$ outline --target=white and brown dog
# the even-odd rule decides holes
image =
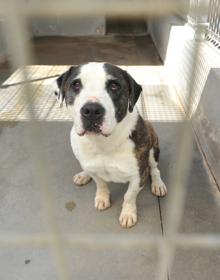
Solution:
[[[57,83],[58,89],[55,93],[62,104],[64,101],[73,118],[73,127],[71,131],[71,143],[73,151],[81,166],[83,171],[73,177],[74,183],[78,185],[83,185],[89,182],[91,178],[95,181],[97,188],[95,199],[95,208],[99,210],[103,210],[110,207],[110,193],[106,182],[129,183],[127,192],[125,194],[121,212],[119,219],[121,226],[128,228],[134,226],[137,221],[137,214],[136,199],[139,192],[146,184],[148,176],[150,173],[152,181],[151,187],[152,193],[158,196],[164,196],[167,192],[166,186],[161,179],[159,170],[157,166],[159,157],[159,145],[157,136],[150,124],[142,119],[134,106],[137,101],[143,88],[125,71],[113,65],[106,63],[89,63],[71,68],[57,79]]]

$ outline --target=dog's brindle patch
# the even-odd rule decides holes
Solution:
[[[158,138],[153,128],[149,122],[148,121],[144,121],[140,115],[138,119],[135,129],[133,130],[131,136],[130,134],[130,139],[134,142],[135,146],[134,152],[137,159],[138,163],[140,178],[140,185],[138,186],[142,187],[146,184],[149,173],[149,152],[153,147],[155,160],[158,161],[159,159],[159,152],[160,154]]]

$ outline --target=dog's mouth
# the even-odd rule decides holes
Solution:
[[[105,137],[109,137],[110,135],[111,134],[107,134],[100,131],[101,132],[97,132],[85,130],[82,132],[77,134],[80,136],[89,135],[87,136],[92,136],[101,135]]]
[[[101,135],[105,137],[107,137],[111,135],[107,133],[104,133],[102,130],[102,126],[99,124],[92,124],[92,125],[85,127],[82,132],[78,133],[79,136],[83,136],[86,135],[90,136]]]
[[[87,135],[92,136],[101,135],[105,137],[109,137],[110,135],[111,134],[107,134],[100,132],[99,133],[91,131],[85,131],[87,130],[83,131],[82,133],[78,133],[79,136],[82,136]]]

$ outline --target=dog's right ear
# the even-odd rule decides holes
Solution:
[[[55,80],[55,84],[54,86],[55,88],[54,93],[57,99],[60,104],[60,107],[62,107],[63,103],[63,98],[64,100],[63,95],[61,89],[62,81],[64,77],[64,75],[63,73],[60,77]]]
[[[55,95],[60,104],[60,106],[61,108],[66,97],[66,92],[68,88],[67,83],[67,81],[74,67],[70,67],[69,70],[68,70],[61,75],[61,76],[56,79],[56,88],[54,92]]]

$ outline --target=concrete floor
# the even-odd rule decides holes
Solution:
[[[84,187],[78,187],[73,184],[72,177],[80,168],[71,151],[69,140],[69,132],[71,128],[71,122],[43,122],[39,123],[43,133],[38,147],[44,155],[45,164],[52,173],[49,179],[50,191],[54,200],[56,221],[62,234],[116,234],[119,238],[124,236],[133,236],[137,234],[162,234],[162,227],[167,227],[164,218],[164,209],[167,198],[160,199],[161,210],[157,198],[150,193],[149,184],[140,194],[138,198],[139,221],[135,227],[129,230],[122,229],[118,222],[121,205],[126,186],[119,184],[111,184],[112,207],[104,212],[99,212],[94,209],[93,203],[95,192],[95,186],[93,182]],[[3,122],[1,126],[1,144],[5,151],[1,155],[2,172],[0,176],[1,186],[1,234],[11,235],[22,234],[27,235],[47,233],[49,229],[46,217],[42,194],[34,174],[36,170],[33,160],[33,155],[26,138],[31,124],[25,122],[11,123]],[[109,250],[95,246],[91,248],[84,247],[80,249],[65,248],[71,277],[75,279],[147,279],[155,279],[158,258],[156,250],[151,248],[123,249],[114,247]],[[198,150],[195,148],[190,176],[187,186],[187,197],[184,216],[181,226],[181,232],[190,233],[216,233],[220,231],[220,211],[215,188],[211,185]],[[59,279],[56,262],[48,247],[16,246],[11,246],[0,249],[0,271],[1,279],[9,280],[43,279],[41,280]],[[217,280],[219,276],[219,267],[220,251],[194,250],[186,248],[177,250],[173,269],[170,273],[170,279],[184,279]],[[176,149],[174,145],[176,135],[180,128],[180,123],[155,123],[154,126],[161,140],[161,154],[160,167],[164,181],[168,183],[168,172],[170,168],[175,173],[175,163],[170,160]],[[72,212],[67,205],[70,201],[74,205]]]
[[[81,170],[71,151],[69,140],[69,134],[71,127],[71,121],[42,121],[38,123],[41,131],[37,146],[32,147],[28,137],[31,127],[31,123],[26,121],[13,122],[5,121],[0,122],[0,141],[3,151],[0,155],[0,161],[1,171],[0,175],[1,189],[0,234],[11,235],[32,235],[48,233],[49,229],[45,207],[45,198],[42,194],[38,181],[35,176],[37,168],[33,159],[33,151],[40,151],[44,156],[45,170],[49,177],[49,189],[54,202],[54,215],[60,231],[64,234],[115,234],[120,238],[142,234],[162,234],[162,228],[166,228],[166,220],[163,214],[168,198],[158,199],[150,193],[149,184],[140,194],[138,198],[139,221],[135,227],[129,230],[123,230],[117,222],[126,185],[114,184],[110,185],[112,197],[112,207],[104,212],[99,212],[94,209],[93,203],[95,191],[95,186],[93,182],[82,188],[75,186],[72,181],[72,175]],[[150,247],[142,248],[108,248],[94,246],[89,248],[85,247],[75,249],[65,248],[69,273],[72,279],[156,279],[158,255],[156,250]],[[187,186],[187,196],[184,214],[180,231],[188,234],[193,233],[220,233],[220,199],[218,190],[210,180],[199,151],[195,145],[193,153],[193,161]],[[0,252],[0,280],[25,280],[30,279],[42,280],[59,279],[56,260],[47,246],[21,246],[2,246]],[[177,250],[173,267],[169,272],[169,279],[176,280],[218,280],[220,271],[220,250],[200,250],[185,248]],[[107,60],[113,63],[130,65],[159,64],[158,56],[149,38],[145,39],[150,48],[137,48],[134,44],[135,39],[122,38],[116,43],[114,37],[111,47],[109,37],[104,43],[96,42],[101,48],[95,47],[95,39],[91,39],[94,43],[93,47],[97,54],[97,60]],[[80,48],[68,43],[61,49],[57,47],[50,51],[57,39],[40,39],[36,46],[38,50],[38,62],[45,64],[76,64],[93,57],[93,53],[90,49],[90,44],[83,43],[83,50],[80,56]],[[175,145],[176,136],[181,128],[181,119],[176,119],[162,122],[158,120],[154,125],[160,139],[161,152],[160,167],[162,176],[169,189],[168,180],[169,171],[175,172],[175,163],[171,159],[178,149]],[[164,99],[158,95],[152,94],[152,98],[147,100],[149,109],[153,103],[155,108],[160,108],[161,112],[165,110]],[[161,88],[155,86],[151,93],[161,92]],[[61,55],[54,55],[58,53],[65,54],[63,63]],[[126,51],[127,45],[135,47]],[[147,116],[154,116],[148,109]],[[155,80],[151,78],[146,74],[149,80]],[[102,52],[104,44],[106,49]]]

